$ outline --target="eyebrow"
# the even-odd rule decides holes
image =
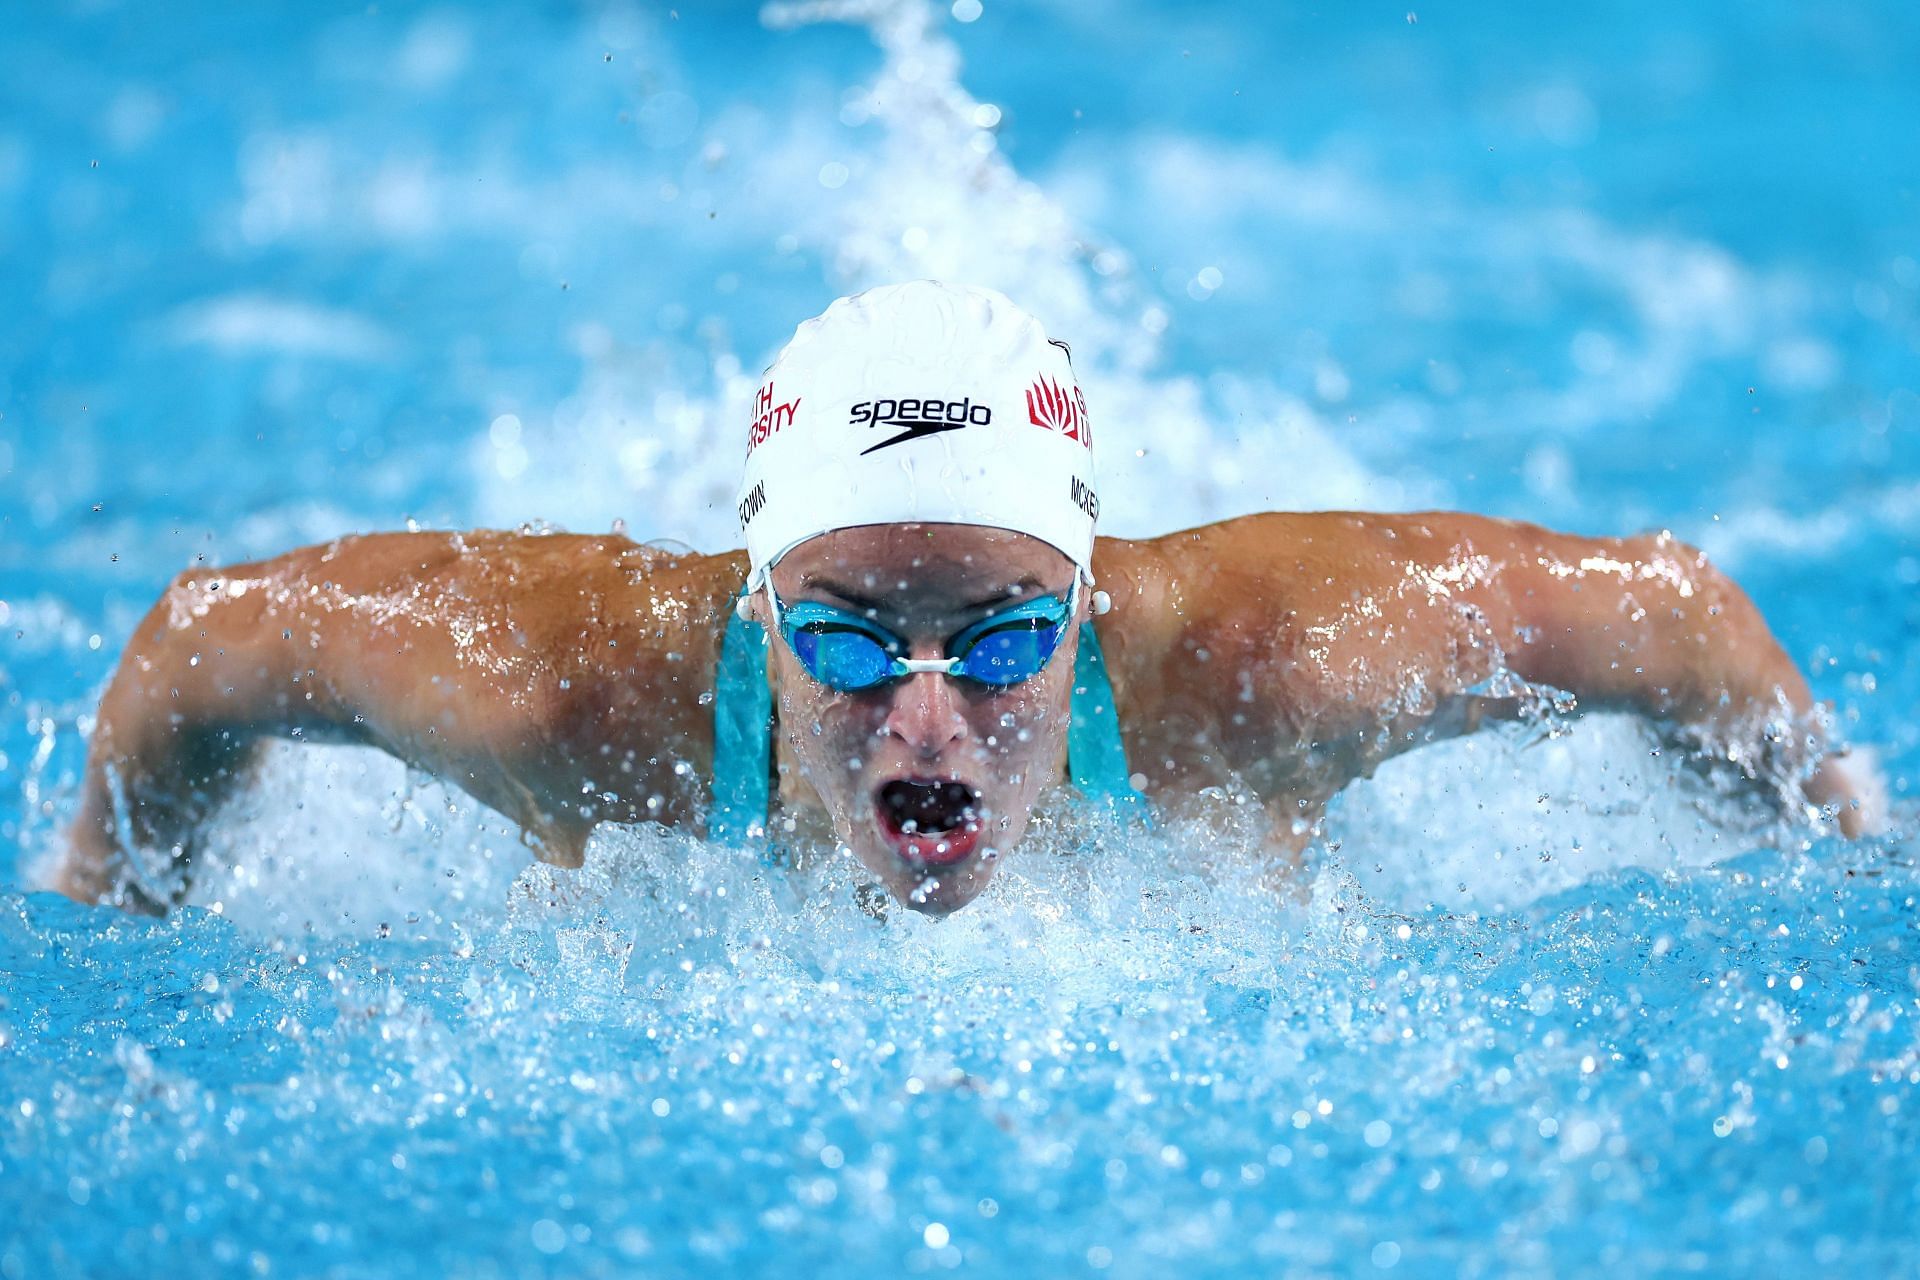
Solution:
[[[838,597],[855,607],[879,612],[887,607],[886,602],[869,596],[858,590],[825,576],[809,576],[804,579],[805,588],[821,591]],[[1044,589],[1045,584],[1034,575],[1027,575],[1011,583],[998,594],[961,605],[957,611],[970,612],[1013,601],[1013,597],[1031,589]]]

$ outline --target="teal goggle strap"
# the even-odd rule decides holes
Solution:
[[[714,707],[713,792],[708,821],[708,838],[718,844],[740,846],[765,837],[771,792],[769,773],[772,743],[772,702],[767,671],[768,643],[763,627],[730,607],[716,673]]]
[[[1082,623],[1074,672],[1068,740],[1068,770],[1072,783],[1088,800],[1107,805],[1119,814],[1152,827],[1151,806],[1132,783],[1111,684],[1100,643],[1091,622]]]

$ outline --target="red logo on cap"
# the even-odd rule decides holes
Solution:
[[[1091,448],[1090,426],[1084,397],[1076,386],[1070,396],[1057,380],[1042,375],[1026,390],[1030,422],[1045,429],[1058,432]]]

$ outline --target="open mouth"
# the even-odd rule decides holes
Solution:
[[[878,825],[888,844],[902,860],[925,867],[956,864],[972,854],[979,841],[982,827],[978,794],[971,786],[953,779],[908,779],[888,781],[877,790],[876,803]]]

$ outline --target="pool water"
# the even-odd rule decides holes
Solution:
[[[1568,1275],[1920,1273],[1920,876],[1912,862],[1920,756],[1920,255],[1920,17],[1894,4],[1340,10],[878,1],[848,5],[156,10],[92,3],[22,9],[0,45],[0,685],[0,1276],[943,1273]],[[850,861],[786,874],[666,831],[603,829],[579,873],[537,867],[503,819],[389,760],[345,748],[279,748],[218,823],[191,907],[151,922],[37,891],[71,812],[93,706],[130,627],[174,572],[367,528],[543,522],[730,547],[737,438],[754,377],[797,320],[856,287],[926,274],[1006,288],[1070,339],[1102,434],[1105,529],[1134,536],[1262,508],[1456,506],[1599,533],[1665,527],[1705,547],[1748,588],[1851,740],[1877,750],[1893,791],[1893,834],[1845,843],[1686,766],[1649,727],[1613,715],[1517,725],[1397,759],[1337,802],[1302,900],[1277,899],[1250,867],[1256,834],[1230,796],[1191,822],[1144,835],[1052,809],[981,901],[945,922],[865,909]]]

